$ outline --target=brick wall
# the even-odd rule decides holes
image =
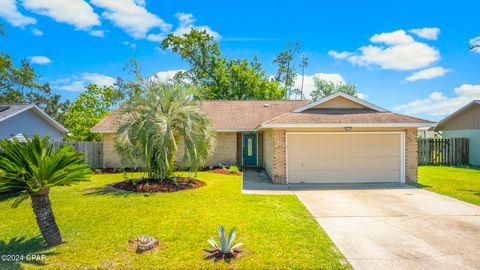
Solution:
[[[207,165],[212,165],[220,163],[237,164],[237,136],[235,132],[230,132],[228,133],[215,133],[216,141],[212,155],[207,160]],[[122,168],[122,160],[116,149],[115,144],[114,133],[103,134],[104,138],[103,147],[103,164],[104,168]],[[175,159],[178,164],[181,161],[184,149],[183,143],[179,143],[179,147],[177,155]],[[124,167],[133,167],[136,165],[132,163],[133,164],[125,164]]]
[[[418,163],[418,156],[417,133],[417,128],[407,129],[405,131],[405,174],[406,182],[410,183],[414,183],[418,181],[418,173],[417,169]]]
[[[237,132],[220,132],[215,134],[215,138],[216,140],[214,150],[211,156],[207,160],[207,165],[212,165],[220,163],[237,164]]]
[[[266,171],[273,183],[282,184],[286,184],[286,149],[285,130],[266,130],[263,135],[263,147],[264,151],[263,162]]]

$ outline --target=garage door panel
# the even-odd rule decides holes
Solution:
[[[399,133],[367,133],[357,134],[353,133],[337,134],[311,134],[304,133],[300,134],[287,134],[287,153],[288,179],[289,183],[301,182],[310,183],[334,183],[357,182],[399,182],[401,177],[401,138]]]
[[[344,157],[328,157],[329,162],[319,162],[315,160],[310,159],[298,160],[293,161],[293,166],[309,170],[357,170],[366,169],[370,170],[374,169],[381,170],[383,168],[391,170],[400,170],[400,157],[376,157],[378,158],[352,157],[347,159]],[[381,164],[381,169],[379,165],[379,164]]]
[[[292,149],[290,154],[294,155],[303,156],[306,158],[329,157],[334,156],[345,156],[370,157],[381,157],[398,156],[399,149],[399,145],[394,145],[391,144],[387,145],[339,145],[338,147],[334,145],[310,145],[319,151],[308,151],[306,152],[301,149]]]

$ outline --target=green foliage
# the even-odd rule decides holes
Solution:
[[[0,53],[0,103],[5,103],[9,104],[16,103],[31,103],[35,104],[45,111],[49,115],[56,120],[61,123],[63,122],[63,113],[68,105],[68,102],[61,102],[61,96],[57,94],[53,94],[48,83],[39,83],[39,77],[35,72],[33,68],[26,60],[22,60],[20,67],[15,67],[14,62],[8,54],[4,53]]]
[[[17,138],[0,140],[0,194],[6,194],[10,197],[17,197],[12,206],[15,207],[24,200],[31,194],[46,188],[69,185],[76,182],[88,180],[91,171],[88,166],[84,164],[83,154],[75,152],[72,147],[65,145],[55,151],[53,149],[53,144],[49,142],[49,136],[42,138],[35,134],[32,139],[25,135],[26,142],[20,142]]]
[[[236,251],[243,245],[242,243],[238,243],[234,245],[233,246],[233,242],[236,236],[235,229],[235,227],[231,230],[227,238],[226,233],[224,228],[221,224],[218,232],[219,242],[219,246],[216,242],[213,237],[207,240],[214,250],[219,252],[224,255],[231,254],[232,254]]]
[[[112,189],[111,185],[124,180],[122,173],[111,174],[107,173],[92,175],[92,181],[73,186],[51,189],[50,194],[56,216],[64,219],[60,225],[66,242],[52,249],[43,249],[38,253],[47,255],[46,269],[242,269],[317,269],[330,270],[351,269],[348,263],[303,204],[294,196],[262,195],[247,195],[240,192],[242,177],[200,171],[195,178],[206,183],[206,187],[170,193],[159,193],[150,196]],[[35,221],[30,204],[25,203],[12,210],[9,202],[0,202],[0,254],[31,254],[37,245],[30,246],[11,244],[16,237],[35,238],[40,234],[34,225]],[[211,249],[206,240],[216,235],[220,223],[229,228],[238,227],[236,241],[248,244],[241,258],[224,265],[203,259],[203,249]],[[126,249],[127,239],[146,233],[159,239],[163,248],[141,256]],[[22,261],[17,269],[37,269],[43,266]],[[129,173],[128,179],[140,178],[144,173]],[[39,241],[38,246],[43,247],[43,241]],[[186,177],[188,173],[177,174]]]
[[[229,173],[240,173],[240,169],[236,166],[232,165],[228,170]]]
[[[294,62],[296,55],[301,51],[302,47],[301,43],[297,42],[289,42],[286,48],[281,52],[276,55],[272,63],[278,64],[278,68],[277,73],[275,77],[275,80],[283,85],[287,89],[288,99],[291,94],[291,88],[294,86],[297,75]]]
[[[244,59],[228,59],[222,56],[218,42],[204,30],[193,29],[189,32],[181,36],[177,36],[172,33],[167,36],[162,42],[162,48],[168,49],[177,54],[190,65],[190,69],[186,71],[177,73],[174,80],[177,82],[187,83],[199,86],[203,90],[202,97],[206,99],[226,99],[230,100],[257,99],[282,99],[285,95],[285,90],[279,87],[278,83],[268,79],[261,65],[258,61],[256,57],[250,62]]]
[[[335,84],[331,82],[314,77],[314,89],[310,94],[314,102],[321,98],[334,94],[338,92],[342,92],[347,94],[351,96],[356,96],[357,94],[357,87],[353,84],[349,83],[345,84]]]
[[[188,88],[181,84],[172,85],[155,82],[151,82],[140,95],[126,102],[122,107],[120,113],[121,123],[123,123],[118,130],[116,140],[117,147],[125,160],[136,160],[147,170],[149,178],[156,180],[165,180],[170,177],[175,167],[174,160],[179,148],[179,143],[183,142],[184,148],[183,160],[181,165],[190,168],[190,172],[195,172],[205,164],[206,159],[210,152],[214,141],[207,116],[201,110],[195,101],[190,98],[196,93],[193,88]]]
[[[64,139],[72,141],[102,141],[102,135],[90,132],[90,129],[109,113],[112,108],[122,97],[121,93],[111,87],[99,87],[95,84],[91,84],[86,87],[86,90],[79,95],[74,102],[71,103],[65,113],[64,125],[73,134],[70,136],[66,135]]]

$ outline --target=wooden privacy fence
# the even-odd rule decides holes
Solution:
[[[469,138],[451,138],[449,139],[418,139],[418,161],[419,165],[444,165],[448,166],[457,165],[469,165]]]
[[[93,169],[103,168],[103,142],[54,142],[54,149],[58,149],[65,144],[72,146],[77,152],[84,153],[85,160],[87,165],[88,165]]]

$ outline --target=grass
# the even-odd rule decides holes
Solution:
[[[475,169],[448,167],[430,166],[421,166],[418,168],[419,174],[419,184],[422,188],[459,199],[473,204],[480,205],[480,170]]]
[[[350,267],[344,258],[307,210],[295,196],[255,195],[240,194],[241,177],[209,173],[199,173],[197,178],[208,183],[205,187],[181,192],[144,195],[113,190],[107,185],[124,179],[123,174],[107,174],[93,175],[92,180],[75,186],[52,188],[51,199],[56,219],[66,243],[50,249],[44,248],[29,201],[24,202],[16,209],[10,208],[11,201],[0,202],[0,254],[46,254],[45,266],[54,269],[104,268],[113,269],[181,269],[190,268],[200,269],[344,269]],[[206,240],[211,236],[217,237],[217,231],[220,223],[229,228],[237,227],[237,242],[244,243],[242,256],[230,262],[204,260],[204,249],[210,248]],[[128,239],[144,234],[152,235],[160,240],[162,247],[140,255],[127,250]],[[36,268],[43,262],[4,263],[0,268]]]

